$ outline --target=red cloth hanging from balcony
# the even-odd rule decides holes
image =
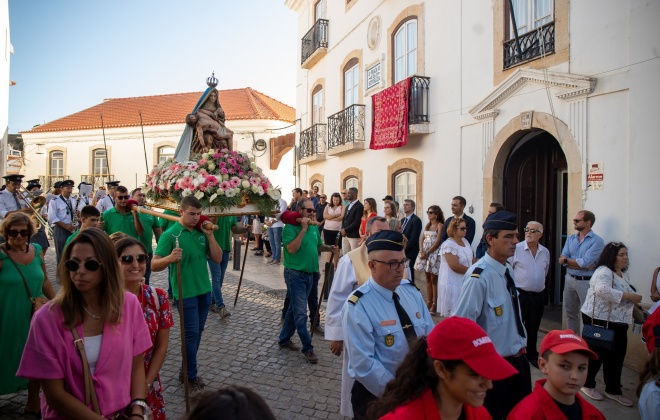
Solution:
[[[409,129],[408,124],[410,82],[411,78],[406,78],[393,86],[382,91],[372,96],[372,105],[373,113],[372,128],[370,148],[376,150],[380,149],[401,147],[407,145],[407,138]]]

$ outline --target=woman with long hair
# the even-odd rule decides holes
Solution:
[[[427,307],[431,315],[435,315],[437,310],[438,290],[438,275],[440,268],[440,259],[438,251],[441,243],[441,234],[443,226],[444,216],[440,207],[436,205],[431,205],[427,211],[428,221],[422,235],[420,235],[420,251],[413,269],[425,272],[427,291]]]
[[[366,240],[366,222],[371,218],[377,216],[377,204],[374,198],[365,198],[363,205],[364,209],[359,229],[360,237],[359,246]]]
[[[588,397],[595,400],[602,400],[603,396],[595,389],[596,383],[595,378],[602,364],[604,368],[605,396],[625,406],[631,407],[634,403],[622,394],[621,383],[621,376],[623,364],[627,348],[627,333],[629,325],[633,322],[633,308],[635,304],[641,303],[642,298],[629,283],[627,271],[628,265],[628,251],[626,246],[619,242],[609,242],[604,248],[596,264],[596,268],[589,282],[589,288],[583,305],[581,309],[583,324],[602,326],[614,331],[614,340],[612,349],[606,349],[590,345],[590,349],[598,355],[598,360],[589,360],[588,375],[584,387],[580,390]]]
[[[89,228],[80,232],[64,250],[58,271],[61,287],[54,299],[35,313],[17,375],[24,378],[40,381],[43,389],[41,408],[43,417],[50,419],[97,419],[101,416],[108,418],[119,413],[144,414],[147,405],[143,353],[151,347],[149,332],[137,298],[124,289],[123,279],[113,244],[104,232],[96,228]],[[86,397],[86,376],[93,391]]]
[[[144,284],[144,278],[148,261],[147,249],[138,239],[127,237],[117,241],[115,245],[123,276],[125,289],[137,297],[142,309],[145,320],[148,326],[153,347],[144,353],[144,365],[147,394],[146,399],[154,420],[166,419],[164,400],[162,394],[162,387],[159,372],[164,362],[167,352],[170,328],[174,326],[169,301],[167,297],[167,292],[162,289]]]
[[[393,201],[385,201],[384,206],[384,216],[390,226],[391,230],[400,231],[401,223],[400,219],[397,216],[397,207]]]
[[[341,229],[341,225],[345,214],[345,206],[343,205],[341,197],[339,193],[332,193],[329,204],[324,208],[323,217],[325,222],[323,231],[324,239],[324,243],[327,245],[333,245],[337,242],[340,251],[342,248],[342,242],[341,238],[337,241],[337,237]],[[337,266],[340,252],[336,252],[331,254],[326,253],[326,261],[329,262],[334,258],[335,269]]]
[[[504,379],[515,374],[516,370],[503,358],[497,352],[490,339],[481,327],[469,319],[456,317],[451,317],[439,322],[427,337],[418,338],[412,343],[408,354],[396,372],[395,378],[388,383],[382,398],[371,404],[367,417],[371,419],[400,420],[427,418],[425,419],[490,419],[491,417],[483,406],[486,393],[492,386],[492,381]]]
[[[462,218],[454,218],[451,220],[447,229],[447,239],[443,242],[439,252],[441,259],[441,264],[439,284],[439,311],[440,315],[445,317],[452,316],[460,295],[463,283],[463,277],[470,265],[476,261],[470,244],[465,237],[467,232],[466,221]]]
[[[44,297],[52,299],[55,294],[47,274],[43,258],[42,249],[38,244],[30,244],[30,238],[37,232],[30,216],[22,212],[12,212],[5,217],[0,228],[0,233],[8,241],[0,246],[0,316],[0,337],[4,338],[0,350],[0,395],[14,393],[27,387],[28,391],[27,403],[24,410],[25,414],[38,414],[40,410],[39,405],[39,382],[31,381],[15,376],[28,335],[33,309],[33,300]]]

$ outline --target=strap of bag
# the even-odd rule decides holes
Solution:
[[[155,286],[149,285],[150,290],[152,294],[152,299],[154,300],[154,304],[157,310],[158,312],[160,308],[160,303],[159,298],[157,294]]]
[[[84,346],[84,341],[80,338],[76,328],[70,328],[74,338],[74,344],[79,353],[82,361],[85,386],[85,403],[88,407],[91,399],[96,414],[101,415],[100,409],[96,393],[93,384]]]
[[[595,293],[595,289],[594,287],[593,300],[592,310],[591,325],[593,326],[595,310],[595,302],[596,298]],[[609,329],[609,321],[611,316],[612,304],[610,301],[608,317],[606,324],[606,329]],[[614,284],[614,278],[613,280],[614,275],[612,275],[612,283],[611,287],[613,288]]]
[[[22,279],[27,293],[30,301],[34,304],[35,304],[35,300],[31,293],[27,282],[22,272],[19,267],[16,263],[10,256],[8,252],[2,247],[3,252],[12,263],[13,264],[20,275]]]

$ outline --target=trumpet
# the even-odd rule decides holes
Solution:
[[[24,200],[32,212],[33,213],[31,217],[36,229],[36,230],[40,230],[43,225],[48,232],[52,237],[53,232],[51,227],[41,215],[40,212],[43,207],[46,203],[46,198],[40,194],[43,192],[40,190],[32,192],[27,192],[23,187],[21,189],[24,195]]]

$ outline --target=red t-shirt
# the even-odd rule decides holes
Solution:
[[[439,412],[431,389],[427,389],[421,396],[402,406],[397,407],[395,410],[383,416],[380,420],[407,420],[414,419],[437,420],[442,420]],[[464,403],[463,410],[465,420],[491,420],[492,418],[488,412],[483,406],[476,408]]]
[[[533,392],[516,405],[507,418],[512,420],[515,419],[535,420],[548,419],[566,419],[566,417],[561,411],[551,396],[543,387],[547,380],[543,379],[536,382]],[[578,394],[575,395],[582,412],[582,419],[592,419],[605,420],[606,418],[601,412],[592,405],[586,401]]]
[[[375,213],[370,213],[366,219],[362,219],[361,222],[359,230],[361,236],[362,235],[366,235],[366,224],[368,220],[372,218],[377,216],[377,214]]]

